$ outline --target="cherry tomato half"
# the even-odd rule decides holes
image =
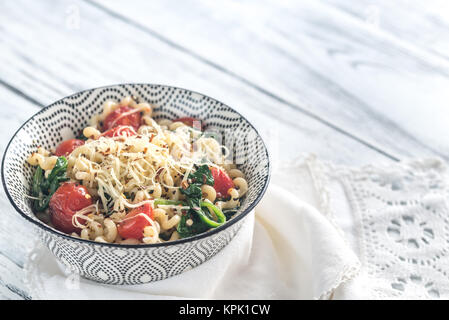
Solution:
[[[128,113],[136,109],[126,106],[122,106],[110,113],[106,118],[103,125],[103,128],[105,131],[118,126],[131,126],[137,131],[140,126],[141,122],[141,114],[139,111],[124,115],[122,114]]]
[[[103,133],[102,136],[107,137],[113,137],[122,136],[129,137],[135,135],[136,135],[136,133],[131,127],[127,126],[119,126],[110,129]]]
[[[143,238],[143,232],[145,227],[151,224],[145,217],[139,214],[143,213],[151,219],[154,220],[154,215],[153,210],[150,204],[146,202],[146,204],[132,210],[127,214],[122,222],[118,226],[118,233],[122,238],[126,239],[130,238],[139,240]]]
[[[77,183],[68,182],[61,185],[53,195],[50,200],[49,206],[51,215],[51,220],[56,229],[66,233],[78,232],[81,231],[72,224],[72,216],[78,211],[92,204],[93,200],[89,194],[87,188]],[[83,224],[85,223],[85,219],[79,219],[78,221]]]
[[[228,191],[230,188],[234,188],[234,184],[232,180],[224,170],[219,169],[215,167],[210,167],[210,170],[214,179],[214,186],[213,186],[217,193],[217,196],[221,198],[226,198],[230,195],[228,195]]]
[[[173,122],[181,122],[185,124],[187,126],[189,126],[202,131],[204,130],[204,125],[202,121],[192,117],[183,117],[173,120]]]
[[[55,154],[57,156],[66,156],[73,152],[76,148],[82,145],[84,145],[85,141],[77,139],[69,139],[71,140],[62,141],[64,142],[60,143],[56,149]]]

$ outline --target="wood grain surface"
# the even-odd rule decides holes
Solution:
[[[396,161],[408,157],[438,156],[449,160],[449,138],[445,132],[449,119],[447,103],[449,96],[449,41],[448,4],[438,0],[422,2],[417,0],[345,1],[341,0],[299,1],[250,0],[225,2],[200,0],[172,1],[115,0],[57,1],[4,0],[0,4],[0,150],[2,155],[10,138],[22,123],[43,107],[62,97],[84,89],[124,82],[138,82],[168,84],[194,90],[209,95],[235,108],[253,123],[267,142],[275,165],[281,161],[293,160],[303,152],[314,152],[322,159],[349,165],[360,165],[378,161]],[[23,269],[27,251],[33,240],[33,229],[14,210],[2,190],[0,197],[3,211],[0,221],[0,299],[31,299],[25,285]]]

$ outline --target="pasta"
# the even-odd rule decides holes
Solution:
[[[239,192],[235,189],[233,188],[229,190],[230,198],[228,201],[219,201],[215,204],[221,209],[231,209],[239,206],[240,205],[239,198]]]
[[[204,185],[201,186],[201,190],[204,198],[210,200],[208,201],[214,202],[216,198],[216,192],[214,188],[212,186],[204,184]]]
[[[32,154],[28,159],[29,163],[34,166],[38,165],[45,171],[53,169],[55,165],[57,160],[57,156],[50,156],[50,152],[41,147],[39,147],[37,152]]]
[[[248,189],[248,187],[247,183],[245,179],[241,177],[238,177],[232,180],[235,186],[238,191],[238,198],[239,198],[245,195]]]
[[[212,137],[196,126],[196,119],[186,117],[172,120],[166,119],[156,121],[152,118],[153,108],[148,103],[136,101],[133,97],[126,97],[119,102],[109,101],[105,102],[102,112],[91,119],[90,125],[83,130],[84,140],[73,139],[62,142],[53,153],[40,147],[28,159],[28,164],[37,167],[33,180],[31,197],[36,213],[47,214],[49,222],[57,229],[82,239],[105,243],[136,244],[152,244],[188,237],[218,227],[232,217],[248,190],[248,185],[243,173],[232,164],[225,163],[228,150]]]

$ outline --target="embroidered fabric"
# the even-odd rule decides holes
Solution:
[[[358,255],[362,264],[361,274],[351,282],[359,287],[363,287],[364,297],[379,299],[388,298],[406,299],[411,298],[422,299],[449,298],[449,213],[447,201],[449,193],[448,182],[448,171],[445,163],[438,159],[428,159],[424,160],[415,160],[376,166],[372,165],[357,169],[338,166],[327,163],[323,165],[325,179],[338,181],[343,187],[354,222],[353,237],[357,240]],[[347,298],[359,298],[349,284],[347,288],[352,294],[343,295]],[[330,198],[330,213],[335,216],[335,210],[340,210],[333,205],[335,199]]]

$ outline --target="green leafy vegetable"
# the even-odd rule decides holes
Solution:
[[[38,166],[33,177],[32,194],[33,197],[38,197],[41,189],[40,188],[40,187],[43,182],[44,178],[44,174],[42,168],[39,166]]]
[[[213,186],[214,184],[214,179],[210,170],[207,164],[204,164],[199,167],[194,173],[190,173],[188,177],[188,180],[190,184],[194,184],[198,185],[198,183],[200,188],[202,184],[207,184]]]
[[[208,165],[205,164],[198,167],[196,171],[192,173],[190,173],[187,180],[188,186],[180,189],[181,193],[185,195],[186,199],[185,202],[190,208],[181,218],[181,220],[177,228],[179,235],[183,238],[203,232],[210,228],[214,228],[220,226],[226,221],[226,217],[219,208],[211,203],[202,201],[202,194],[201,187],[203,184],[214,185],[214,179]],[[207,208],[210,208],[214,213],[218,221],[215,221]],[[189,227],[186,223],[190,219],[194,222]]]
[[[210,202],[201,201],[200,206],[201,204],[201,208],[210,208],[214,213],[217,219],[217,221],[211,220],[208,216],[200,214],[200,219],[209,226],[212,227],[217,227],[221,225],[225,222],[226,222],[226,217],[220,209],[216,206]],[[207,212],[209,211],[207,210],[202,211],[201,209],[202,213]]]
[[[192,183],[185,189],[181,188],[180,191],[186,196],[188,205],[193,207],[194,206],[199,206],[199,202],[197,201],[201,200],[202,195],[201,186],[201,185],[196,183]],[[192,204],[190,202],[195,203],[191,205]]]
[[[154,202],[154,204],[155,206],[160,205],[176,205],[183,204],[183,202],[181,201],[170,200],[162,199],[156,199]]]
[[[32,194],[34,198],[33,205],[35,209],[40,212],[48,208],[49,203],[52,195],[56,192],[61,182],[69,180],[66,175],[67,166],[68,162],[66,158],[62,156],[57,159],[55,166],[52,170],[46,179],[42,168],[38,166],[35,173],[33,177]]]
[[[202,223],[202,222],[197,215],[190,210],[186,213],[186,214],[181,216],[181,219],[178,225],[177,230],[181,238],[184,238],[192,236],[207,231],[210,227],[205,224]],[[186,225],[186,221],[190,219],[194,222],[191,226]]]

